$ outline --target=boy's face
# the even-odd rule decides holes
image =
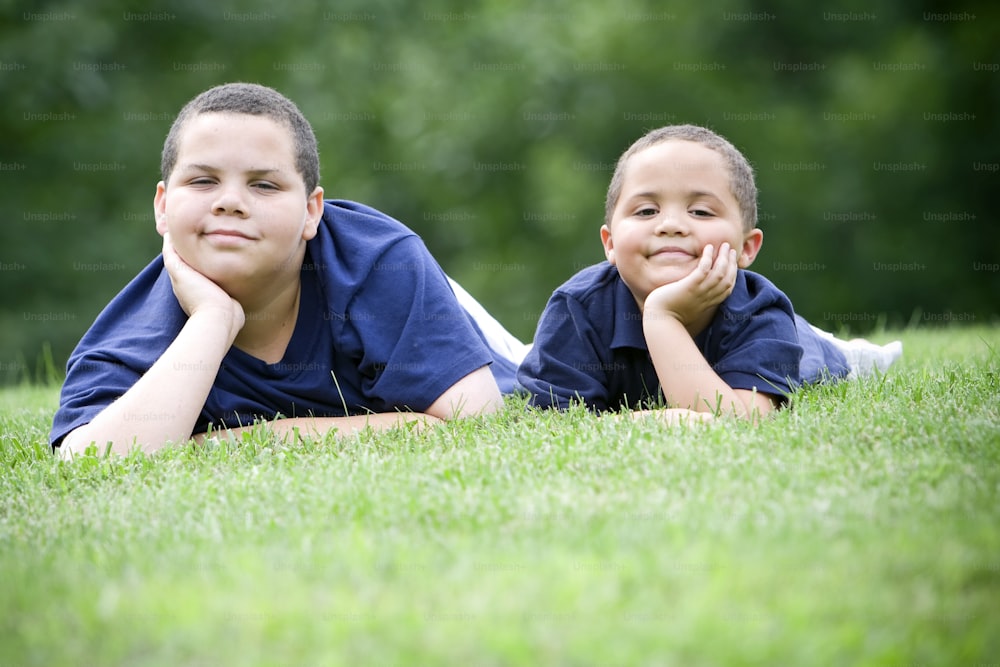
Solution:
[[[283,275],[299,274],[306,241],[314,237],[323,208],[321,187],[307,197],[304,181],[296,169],[292,133],[282,125],[264,116],[223,113],[204,113],[187,121],[180,137],[176,165],[166,184],[159,182],[154,202],[157,230],[161,235],[169,231],[173,245],[183,260],[234,295],[265,285]]]
[[[738,252],[740,268],[749,267],[761,245],[762,231],[755,229],[745,234],[738,204],[731,192],[729,173],[721,155],[698,143],[680,140],[668,140],[645,149],[630,158],[626,168],[624,183],[609,225],[602,226],[601,235],[608,261],[617,267],[623,280],[641,307],[650,292],[660,286],[680,280],[694,269],[706,245],[712,244],[716,257],[722,244],[727,243]]]

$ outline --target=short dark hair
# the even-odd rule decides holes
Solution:
[[[730,189],[740,208],[744,231],[748,232],[757,226],[757,193],[752,166],[742,153],[731,143],[720,135],[706,128],[695,125],[671,125],[652,130],[636,141],[622,154],[618,161],[609,186],[606,198],[605,224],[610,225],[614,210],[621,195],[628,161],[633,156],[645,149],[669,140],[681,140],[695,142],[715,151],[721,155],[729,170]]]
[[[303,179],[307,195],[313,192],[319,183],[319,159],[317,142],[311,125],[293,102],[274,89],[257,84],[237,82],[220,85],[203,92],[191,100],[183,107],[171,126],[164,143],[161,159],[161,177],[165,183],[176,165],[180,136],[187,121],[198,115],[206,113],[227,113],[265,116],[288,128],[293,136],[296,168]]]

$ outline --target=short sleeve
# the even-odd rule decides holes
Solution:
[[[50,437],[50,444],[57,447],[67,434],[90,421],[133,386],[160,356],[181,329],[186,318],[175,298],[161,260],[158,256],[108,304],[82,338],[68,360],[65,379],[61,391],[59,407],[54,417]],[[151,408],[150,419],[156,415],[155,408]]]
[[[723,327],[724,333],[711,343],[709,352],[706,356],[717,374],[733,389],[753,390],[779,396],[790,393],[799,380],[802,347],[798,343],[793,313],[786,299],[754,299],[748,307],[737,310],[721,309],[719,316],[725,321]]]
[[[445,274],[418,237],[408,236],[391,245],[376,258],[367,276],[349,303],[343,316],[345,345],[356,356],[367,406],[376,412],[406,409],[422,412],[455,383],[470,373],[491,363],[493,357],[472,326],[448,284]]]
[[[59,446],[63,438],[77,428],[90,422],[105,408],[116,400],[138,381],[140,374],[120,360],[100,351],[94,351],[74,359],[67,369],[67,376],[61,391],[60,406],[55,416],[49,440],[54,447]]]

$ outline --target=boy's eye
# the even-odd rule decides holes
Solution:
[[[715,215],[711,211],[704,209],[692,209],[691,214],[697,217],[712,217]]]
[[[252,188],[263,190],[276,190],[278,189],[276,185],[272,183],[268,182],[256,182],[252,184]]]
[[[640,217],[650,217],[654,216],[658,213],[657,209],[650,207],[646,207],[639,209],[635,214]]]
[[[208,177],[196,177],[198,178],[191,179],[190,183],[194,185],[206,185],[211,184],[215,181]]]

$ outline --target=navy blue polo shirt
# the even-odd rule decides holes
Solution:
[[[605,262],[581,270],[553,293],[542,314],[532,348],[518,370],[518,383],[531,394],[534,405],[564,409],[577,400],[596,411],[635,409],[663,404],[660,383],[645,343],[641,310],[615,267]],[[695,338],[695,343],[715,372],[732,388],[752,390],[779,396],[789,393],[798,384],[846,374],[849,368],[842,353],[815,333],[805,320],[795,314],[790,299],[762,275],[739,269],[732,294],[719,307],[710,325]]]
[[[328,200],[316,237],[309,241],[302,270],[299,315],[284,358],[271,365],[232,346],[226,355],[192,433],[204,432],[209,427],[234,427],[279,417],[327,416],[408,410],[422,412],[459,379],[495,360],[468,313],[458,304],[445,275],[417,235],[397,221],[369,207],[352,202]],[[174,295],[160,255],[123,289],[101,313],[71,355],[49,441],[56,445],[72,430],[87,423],[132,386],[162,354],[179,333],[187,318]],[[498,358],[492,369],[501,387],[513,387],[515,369],[512,363]]]

